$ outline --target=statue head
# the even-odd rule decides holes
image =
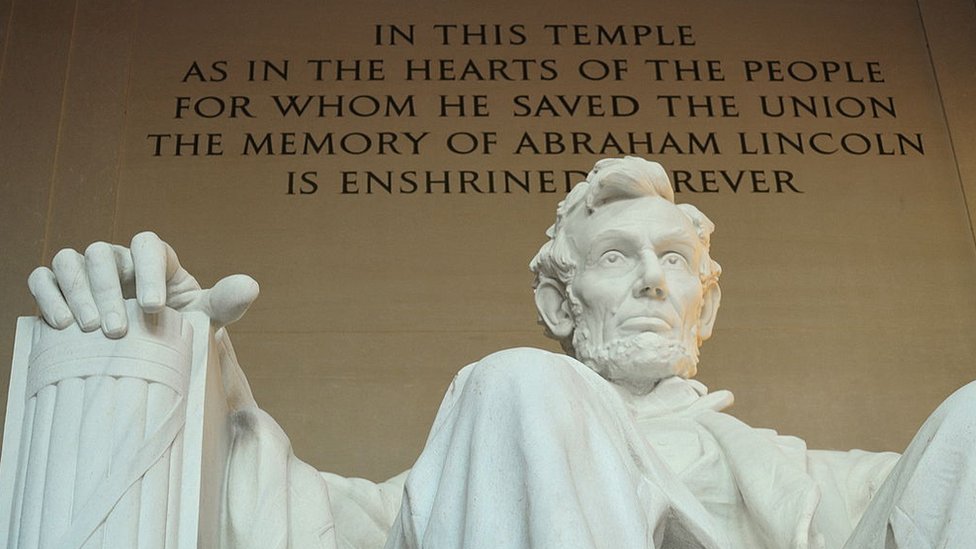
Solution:
[[[710,336],[720,300],[718,281],[721,268],[709,255],[709,239],[715,225],[694,206],[674,203],[674,195],[668,176],[659,164],[633,157],[598,161],[584,182],[579,183],[557,207],[556,223],[546,232],[549,238],[529,265],[536,276],[534,285],[537,310],[548,335],[560,341],[565,351],[611,381],[639,395],[650,391],[660,379],[675,375],[690,378],[697,372],[698,348]]]

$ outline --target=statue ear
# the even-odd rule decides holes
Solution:
[[[704,289],[703,304],[699,319],[699,342],[706,340],[711,336],[721,298],[721,292],[717,281],[713,281]]]
[[[566,297],[566,290],[562,283],[552,279],[545,278],[540,281],[535,291],[535,302],[541,319],[552,335],[559,339],[565,338],[572,334],[575,326],[570,310],[569,303]]]

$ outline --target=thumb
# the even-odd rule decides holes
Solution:
[[[217,282],[207,293],[204,307],[214,326],[219,328],[238,321],[258,296],[260,288],[257,282],[249,276],[241,274],[226,277]]]

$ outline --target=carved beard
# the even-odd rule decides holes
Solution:
[[[582,306],[570,289],[568,298],[576,327],[573,334],[573,346],[576,358],[606,379],[638,395],[648,394],[660,380],[673,376],[691,378],[697,373],[698,351],[696,332],[688,334],[684,341],[676,341],[651,332],[647,332],[601,344],[594,344],[587,324],[580,321],[583,314]]]

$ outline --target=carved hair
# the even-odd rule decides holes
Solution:
[[[530,269],[535,275],[534,288],[538,288],[542,281],[552,281],[565,290],[572,282],[577,268],[576,251],[566,235],[566,226],[572,224],[577,217],[590,215],[597,209],[608,203],[645,197],[661,197],[674,204],[674,193],[668,176],[660,164],[635,157],[603,159],[597,162],[584,181],[577,184],[557,207],[555,223],[545,232],[549,239],[540,249],[530,263]],[[677,204],[678,209],[693,223],[703,250],[699,273],[704,288],[717,283],[722,267],[709,256],[710,237],[715,225],[697,208],[689,204]],[[562,341],[564,348],[571,348],[571,341]],[[549,337],[554,337],[547,328],[546,332]]]

